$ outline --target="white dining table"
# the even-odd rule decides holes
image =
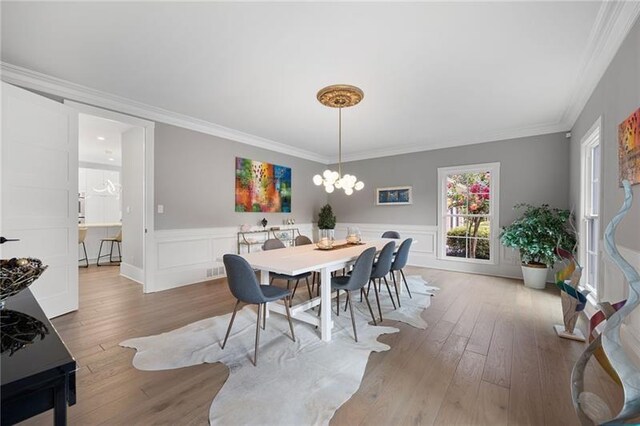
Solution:
[[[377,252],[381,251],[385,244],[391,241],[398,243],[402,240],[382,238],[373,240],[364,240],[363,244],[329,250],[320,250],[313,244],[244,254],[240,255],[255,269],[260,270],[260,282],[264,285],[269,284],[269,272],[284,274],[293,276],[312,271],[318,271],[320,275],[320,297],[315,297],[309,300],[291,306],[291,314],[293,318],[319,327],[322,341],[331,341],[332,324],[331,303],[332,295],[330,282],[332,272],[343,268],[351,263],[365,250],[370,247],[375,247]],[[267,304],[267,312],[274,312],[285,315],[286,311],[283,302],[273,302]],[[322,306],[320,317],[315,313],[307,312],[312,308],[318,305]],[[345,244],[347,241],[336,241],[335,245]]]

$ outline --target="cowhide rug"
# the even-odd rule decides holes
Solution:
[[[339,317],[335,312],[335,299],[332,305],[334,325],[331,342],[321,342],[318,331],[314,326],[294,320],[296,342],[291,341],[288,323],[284,316],[272,313],[267,320],[266,330],[261,330],[258,366],[252,364],[255,334],[256,306],[246,306],[237,313],[232,331],[224,351],[220,346],[226,332],[231,314],[205,319],[163,334],[126,340],[119,345],[137,349],[132,365],[141,370],[159,370],[174,369],[204,363],[223,362],[230,370],[229,378],[214,399],[209,414],[211,424],[235,425],[266,424],[291,425],[327,425],[336,410],[357,391],[362,380],[370,352],[390,350],[389,346],[377,341],[379,335],[399,332],[398,328],[370,325],[371,317],[365,303],[354,297],[354,310],[359,341],[355,343],[349,311],[341,310]],[[420,276],[406,277],[414,299],[409,299],[406,291],[401,295],[402,307],[394,311],[383,283],[381,297],[384,320],[398,320],[419,328],[426,328],[427,324],[419,315],[430,305],[430,297],[437,288],[429,286]],[[372,290],[369,297],[377,319],[377,308]],[[342,309],[345,298],[341,297]]]

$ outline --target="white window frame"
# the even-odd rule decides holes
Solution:
[[[587,253],[589,245],[588,236],[588,218],[601,218],[602,198],[602,172],[603,154],[602,137],[601,116],[583,137],[580,144],[581,191],[580,195],[579,226],[579,260],[583,270],[581,281],[581,286],[590,291],[589,299],[596,303],[600,301],[599,295],[603,292],[600,270],[601,263],[600,246],[600,241],[601,225],[598,220],[598,228],[595,243],[597,260],[595,265],[596,281],[595,285],[589,282],[590,268],[588,264]],[[599,174],[596,178],[599,182],[599,204],[598,209],[599,215],[593,215],[591,210],[592,206],[591,185],[594,179],[592,172],[591,165],[593,160],[592,156],[593,150],[598,144],[600,148],[600,167]]]
[[[499,205],[500,183],[500,162],[488,163],[466,165],[438,168],[438,190],[439,194],[438,199],[438,241],[438,259],[451,261],[482,264],[489,265],[494,265],[499,263],[498,243],[499,227]],[[489,238],[490,248],[490,260],[462,258],[449,256],[446,255],[446,237],[447,193],[447,175],[454,174],[480,172],[485,172],[488,171],[491,173],[490,202],[490,234]]]

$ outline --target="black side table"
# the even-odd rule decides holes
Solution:
[[[54,408],[54,425],[65,425],[67,420],[66,405],[73,405],[76,401],[75,374],[76,362],[28,288],[20,293],[7,299],[4,309],[0,310],[2,350],[1,357],[1,425],[10,425]]]

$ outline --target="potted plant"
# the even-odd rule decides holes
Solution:
[[[525,286],[542,290],[545,286],[548,269],[553,267],[556,261],[560,259],[556,252],[557,247],[570,251],[575,247],[575,235],[569,227],[572,212],[563,209],[551,208],[546,204],[535,206],[524,203],[515,205],[514,209],[524,209],[522,216],[503,229],[500,235],[500,242],[507,247],[518,249],[521,257],[523,275]]]
[[[328,204],[325,204],[321,209],[319,213],[318,222],[318,227],[320,230],[320,239],[327,238],[329,241],[334,239],[333,231],[335,227],[336,223],[336,217],[332,211],[332,207]]]

